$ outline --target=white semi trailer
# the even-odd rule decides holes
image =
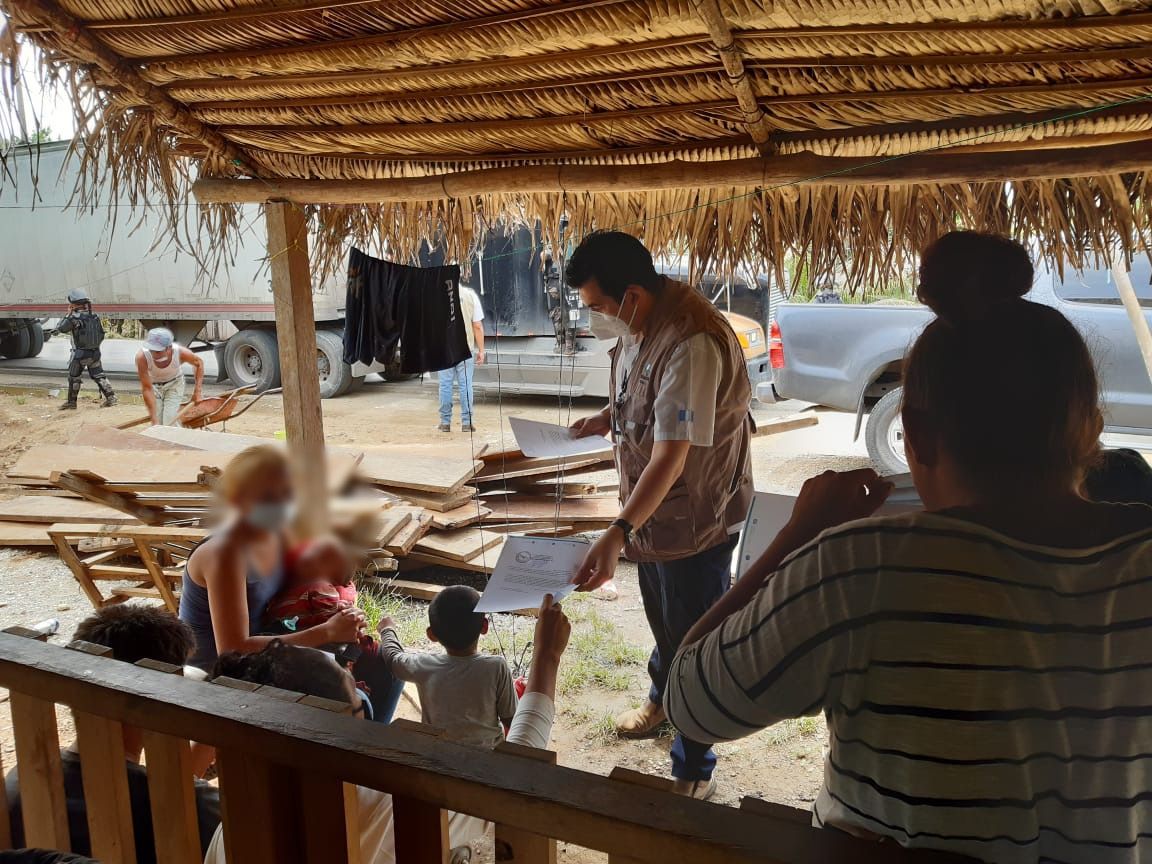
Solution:
[[[162,212],[133,212],[121,201],[109,220],[103,209],[94,213],[65,208],[77,180],[77,160],[66,161],[68,141],[10,150],[0,171],[0,355],[13,359],[38,355],[44,341],[43,321],[63,315],[68,290],[83,287],[91,297],[95,308],[104,318],[140,320],[145,327],[168,326],[184,344],[202,336],[209,321],[228,322],[237,330],[214,344],[221,374],[239,385],[253,384],[262,390],[279,386],[280,372],[269,271],[265,263],[264,223],[256,206],[244,207],[243,217],[248,228],[234,261],[210,273],[201,268],[193,256],[176,252],[167,241]],[[317,367],[324,398],[342,395],[362,380],[367,368],[352,369],[342,358],[344,284],[338,278],[313,285],[318,350]]]

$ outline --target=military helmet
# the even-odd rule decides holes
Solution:
[[[89,297],[86,291],[82,289],[71,289],[67,295],[67,299],[70,304],[77,304],[90,303]]]

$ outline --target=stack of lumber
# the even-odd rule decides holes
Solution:
[[[533,459],[516,450],[493,451],[471,444],[379,445],[360,448],[329,446],[327,457],[332,490],[332,529],[361,553],[373,573],[401,570],[427,575],[429,582],[396,581],[395,589],[420,597],[433,596],[445,574],[429,568],[446,568],[468,574],[491,574],[509,533],[563,536],[606,527],[617,513],[617,481],[610,453],[566,459]],[[21,487],[18,497],[0,502],[0,545],[61,547],[61,543],[80,544],[80,552],[133,552],[137,544],[92,545],[104,538],[90,526],[209,528],[214,510],[213,484],[236,453],[255,444],[283,445],[273,439],[203,430],[155,427],[136,432],[85,426],[71,444],[34,446],[19,457],[7,474],[7,483]],[[95,579],[117,572],[109,554],[96,563]],[[181,549],[166,549],[164,561],[179,563]],[[74,556],[68,562],[75,573],[81,570]],[[87,528],[68,533],[68,524]]]

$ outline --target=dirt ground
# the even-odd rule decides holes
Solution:
[[[647,680],[643,659],[651,644],[640,601],[635,566],[622,562],[617,579],[622,595],[616,603],[583,598],[572,607],[576,636],[584,627],[608,634],[617,655],[605,671],[576,658],[567,692],[560,695],[553,744],[561,764],[605,774],[617,765],[660,775],[667,772],[669,737],[639,742],[620,741],[611,733],[610,720],[618,712],[638,704],[646,694]],[[820,785],[826,731],[822,718],[782,724],[736,743],[718,747],[719,802],[735,805],[746,794],[799,807],[809,807]],[[461,432],[449,436],[436,432],[436,389],[417,380],[397,384],[369,383],[354,394],[324,403],[326,435],[331,443],[354,444],[460,442]],[[50,554],[0,549],[0,627],[33,624],[47,618],[60,619],[60,634],[55,641],[65,641],[90,608],[69,572]],[[794,492],[806,477],[823,470],[855,468],[868,463],[840,441],[850,427],[831,416],[822,416],[821,426],[753,439],[753,458],[757,489]],[[37,443],[66,443],[85,422],[113,425],[141,415],[141,406],[129,396],[120,406],[106,410],[83,400],[79,412],[57,413],[58,400],[40,389],[22,393],[0,392],[0,471],[7,469],[23,450]],[[475,441],[501,446],[513,441],[506,420],[516,415],[564,423],[600,407],[594,399],[559,406],[555,399],[477,395]],[[270,436],[283,427],[280,398],[271,396],[227,426],[230,432]],[[495,628],[509,657],[531,637],[531,621],[500,618]],[[12,760],[13,746],[5,695],[0,695],[0,749],[6,762]],[[415,603],[403,613],[414,623],[413,634],[423,628],[424,605]],[[566,862],[601,860],[585,850],[561,850]],[[765,416],[780,416],[797,410],[787,403],[767,408]],[[61,740],[66,744],[72,735],[70,722],[62,715]],[[403,701],[401,711],[406,716],[418,717],[412,700]],[[11,497],[17,490],[0,487],[0,497]]]

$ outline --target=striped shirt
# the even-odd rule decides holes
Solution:
[[[1049,548],[1022,543],[974,523],[939,514],[917,513],[841,525],[792,555],[748,604],[709,636],[677,654],[664,699],[670,720],[690,739],[708,743],[738,738],[787,718],[826,712],[831,738],[823,787],[815,805],[815,824],[889,836],[906,845],[946,849],[992,862],[1152,862],[1152,529],[1088,549]]]

